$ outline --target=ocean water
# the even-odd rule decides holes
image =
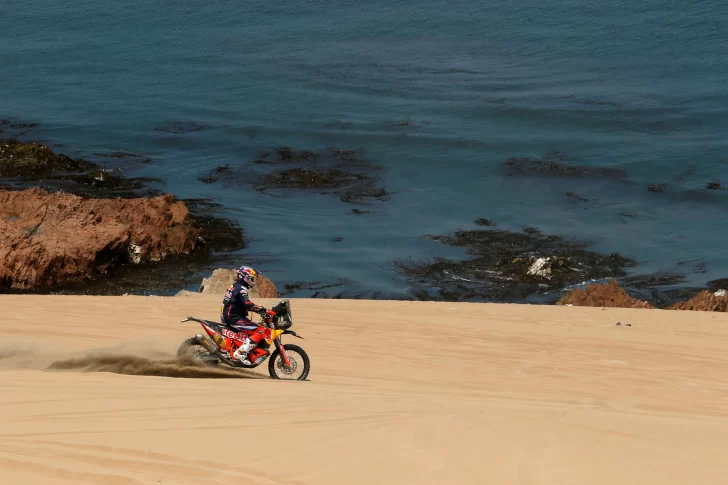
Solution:
[[[706,182],[720,179],[728,186],[728,4],[721,0],[691,1],[663,0],[596,2],[565,0],[514,1],[325,1],[237,2],[226,0],[121,2],[105,0],[1,0],[0,5],[0,118],[40,124],[23,138],[40,140],[72,156],[120,150],[148,155],[153,161],[129,174],[164,178],[163,189],[182,197],[207,197],[226,206],[226,215],[240,222],[251,240],[239,260],[252,260],[276,282],[345,280],[349,283],[335,291],[406,297],[411,289],[392,261],[463,254],[418,236],[474,227],[473,220],[485,216],[508,230],[534,225],[544,232],[592,240],[597,251],[614,251],[639,260],[634,272],[676,271],[689,273],[686,285],[699,286],[712,279],[727,277],[728,191],[707,191]],[[333,195],[256,193],[248,183],[204,185],[197,179],[215,166],[250,162],[260,151],[283,145],[310,150],[357,149],[384,168],[382,177],[393,198],[364,208],[377,214],[357,216]],[[502,168],[507,157],[542,157],[554,152],[566,153],[574,163],[626,170],[629,183],[600,178],[506,177]],[[205,125],[203,130],[177,135],[154,130],[177,120]],[[646,184],[668,183],[667,193],[651,193]],[[565,191],[591,199],[586,205],[568,200]],[[411,120],[413,127],[394,126],[399,120]]]

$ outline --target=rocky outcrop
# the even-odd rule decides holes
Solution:
[[[677,303],[668,307],[667,309],[674,310],[708,311],[723,312],[728,311],[728,296],[726,290],[719,290],[715,292],[705,290],[694,297],[686,301]]]
[[[23,191],[0,191],[0,289],[35,290],[85,279],[126,263],[136,264],[157,261],[173,256],[193,252],[198,240],[198,230],[191,225],[188,209],[185,204],[168,195],[151,198],[123,199],[87,199],[63,192],[51,193],[35,188]]]
[[[203,279],[200,289],[200,293],[222,295],[236,279],[236,269],[216,269],[210,277]],[[256,286],[249,291],[250,299],[261,298],[278,298],[279,294],[274,283],[264,276],[260,275],[256,281]]]
[[[611,280],[604,284],[599,284],[587,285],[586,290],[576,289],[563,296],[556,304],[560,305],[587,306],[598,307],[635,308],[654,308],[650,303],[633,298],[620,287],[616,280]]]

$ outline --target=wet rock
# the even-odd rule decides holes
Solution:
[[[236,269],[215,269],[211,275],[203,280],[200,287],[200,292],[204,294],[213,294],[218,295],[222,298],[226,291],[236,280]],[[259,275],[256,280],[256,285],[248,291],[251,299],[260,298],[278,298],[279,294],[274,283],[263,275]],[[240,266],[245,265],[241,262]]]
[[[112,267],[125,264],[139,264],[191,253],[197,244],[198,231],[190,224],[189,212],[184,204],[168,195],[149,199],[84,199],[68,193],[49,193],[40,189],[31,189],[23,191],[0,191],[0,289],[31,290],[51,287],[58,284],[86,279],[98,274],[106,273]]]
[[[98,168],[95,164],[79,159],[74,159],[62,154],[55,154],[46,146],[33,142],[21,142],[14,140],[2,140],[0,144],[0,177],[37,178],[63,172],[78,172],[92,170]]]
[[[713,181],[707,183],[706,188],[712,190],[726,190],[724,189],[719,181]]]
[[[58,181],[66,185],[61,188],[67,188],[77,195],[89,197],[105,196],[130,197],[156,195],[160,195],[160,191],[148,188],[147,183],[163,183],[162,179],[147,177],[140,177],[128,178],[106,170],[99,169],[84,173],[73,175],[50,176],[45,180],[46,184]],[[73,186],[69,186],[67,182],[76,182]]]
[[[665,184],[650,184],[646,187],[648,191],[656,193],[664,193],[667,189],[667,185]]]
[[[708,311],[723,312],[728,311],[728,296],[725,291],[721,292],[701,291],[699,294],[687,301],[677,303],[666,308],[672,310]]]
[[[710,281],[707,283],[707,287],[709,290],[713,292],[717,291],[721,289],[728,289],[728,278],[721,278],[723,279],[718,279]]]
[[[336,237],[332,239],[332,242],[337,243],[341,242],[345,239],[342,237]]]
[[[585,290],[580,289],[576,289],[564,295],[556,304],[560,305],[586,306],[597,307],[638,308],[655,308],[648,302],[639,300],[632,297],[623,289],[620,286],[616,280],[611,280],[604,284],[598,284],[588,285]]]
[[[599,167],[591,167],[584,165],[569,163],[569,158],[563,153],[557,152],[541,159],[536,159],[525,157],[511,157],[504,164],[506,171],[506,175],[511,176],[540,175],[562,177],[606,177],[623,181],[626,181],[627,175],[625,171],[618,169]]]
[[[484,218],[480,218],[475,220],[475,224],[485,227],[490,227],[495,226],[495,222],[489,219]]]
[[[191,132],[198,132],[208,127],[206,125],[191,121],[175,121],[170,123],[163,126],[156,127],[154,130],[156,131],[180,135]]]
[[[633,218],[636,217],[636,214],[632,212],[622,212],[621,211],[620,216],[625,217]]]
[[[546,236],[537,231],[516,232],[480,229],[458,231],[454,234],[443,236],[424,236],[441,243],[463,248],[473,258],[462,261],[442,259],[420,262],[395,263],[396,267],[415,282],[437,291],[441,298],[448,300],[473,300],[519,301],[528,296],[562,288],[566,285],[592,279],[623,276],[625,268],[636,265],[635,261],[616,254],[601,254],[587,250],[588,244],[564,239],[558,236]]]

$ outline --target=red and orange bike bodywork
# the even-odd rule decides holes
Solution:
[[[201,325],[207,335],[198,334],[183,343],[178,352],[178,357],[187,356],[210,365],[218,365],[222,363],[234,368],[255,368],[269,358],[269,372],[272,378],[303,380],[307,378],[310,368],[310,361],[305,351],[297,345],[283,345],[281,338],[284,334],[303,339],[296,332],[289,330],[292,324],[291,304],[289,300],[281,300],[272,309],[276,315],[261,314],[262,320],[260,326],[240,326],[232,327],[216,322],[189,317],[181,322],[195,321]],[[241,363],[232,356],[247,337],[258,345],[248,353],[249,365]],[[276,349],[271,353],[271,345]]]

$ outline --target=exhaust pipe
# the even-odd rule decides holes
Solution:
[[[200,334],[196,334],[196,339],[205,349],[213,355],[219,355],[219,349],[212,340],[208,337],[204,336]]]
[[[195,337],[198,342],[210,352],[210,354],[215,356],[226,364],[231,366],[235,363],[216,345],[212,339],[207,336],[204,336],[198,333]]]

